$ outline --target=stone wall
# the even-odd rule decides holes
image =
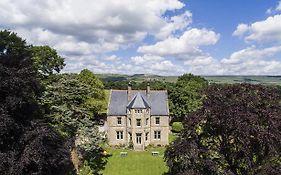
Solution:
[[[168,116],[155,116],[151,116],[151,131],[150,136],[151,138],[150,143],[154,145],[167,145],[169,143],[168,139],[170,130],[169,125],[169,121],[170,121]],[[156,139],[155,139],[154,135],[154,131],[159,131],[161,132],[161,136],[160,140]],[[160,124],[156,124],[156,118],[159,117],[160,121]]]
[[[130,111],[130,113],[126,116],[108,116],[107,121],[108,129],[107,134],[108,140],[110,145],[124,145],[122,144],[128,145],[129,143],[129,131],[132,135],[132,140],[134,145],[136,145],[136,133],[141,133],[141,141],[144,146],[146,146],[150,144],[157,145],[167,145],[168,143],[169,131],[170,133],[169,124],[169,117],[167,116],[150,116],[150,112],[146,113],[147,112],[141,113],[135,113],[134,111]],[[118,131],[123,131],[123,139],[117,140],[116,132]],[[159,139],[155,139],[154,135],[154,131],[160,131],[161,133],[161,138]],[[136,121],[137,119],[141,119],[141,126],[137,126]],[[156,118],[158,118],[159,117],[160,124],[156,124]],[[122,118],[121,119],[121,124],[118,124],[118,117]],[[129,123],[129,117],[131,120],[131,126]],[[146,118],[148,118],[147,124],[146,126]],[[148,133],[147,137],[147,141],[146,138],[146,133]]]
[[[126,124],[127,126],[126,120],[126,116],[108,116],[107,121],[108,128],[107,135],[108,141],[110,146],[111,145],[118,145],[127,144],[127,137]],[[123,139],[117,140],[116,132],[118,131],[123,131]],[[117,117],[121,117],[121,124],[117,124]]]

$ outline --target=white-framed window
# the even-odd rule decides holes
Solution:
[[[136,119],[136,126],[141,126],[141,119]]]
[[[160,124],[160,117],[156,117],[155,120],[155,124],[158,125]]]
[[[116,131],[116,136],[117,140],[123,140],[123,131]]]
[[[148,131],[145,135],[145,139],[147,142],[149,134],[149,133]]]
[[[146,125],[148,125],[149,118],[146,118]]]
[[[161,131],[154,131],[154,139],[159,140],[161,139]]]
[[[117,117],[117,124],[120,125],[122,124],[122,118],[121,117]]]

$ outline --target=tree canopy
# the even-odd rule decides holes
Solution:
[[[62,74],[57,80],[46,86],[46,90],[41,99],[41,103],[50,111],[46,111],[48,120],[62,135],[69,137],[74,138],[78,153],[81,157],[82,161],[87,161],[87,163],[92,169],[92,173],[97,174],[102,169],[106,163],[106,159],[103,153],[103,149],[101,146],[105,141],[96,126],[95,119],[102,108],[104,103],[104,99],[103,84],[97,79],[94,76],[90,71],[84,70],[79,75],[75,74]]]
[[[175,84],[168,89],[169,95],[170,105],[169,103],[170,109],[170,115],[172,116],[172,120],[175,121],[182,121],[187,114],[191,112],[195,111],[202,107],[202,102],[204,97],[201,92],[205,87],[207,87],[208,83],[205,79],[199,76],[195,76],[191,74],[185,74],[181,76],[180,76]]]
[[[215,174],[233,174],[242,175],[246,174],[250,175],[281,174],[281,120],[280,93],[277,89],[259,85],[237,84],[235,85],[212,85],[206,89],[204,93],[207,97],[203,104],[203,108],[190,114],[185,118],[184,125],[184,129],[179,138],[170,145],[165,154],[166,161],[170,169],[170,173],[174,175],[181,174],[191,175],[196,174]]]
[[[62,70],[65,65],[64,62],[64,58],[58,55],[57,51],[55,49],[51,48],[48,46],[31,46],[33,64],[36,70],[38,70],[39,73],[46,76],[52,75],[54,73],[58,73]]]
[[[42,89],[38,80],[36,79],[37,75],[37,71],[33,69],[32,54],[29,45],[14,33],[6,30],[0,32],[0,107],[0,174],[7,175],[30,174],[40,174],[44,175],[59,174],[65,174],[72,171],[72,164],[70,160],[70,155],[68,149],[67,140],[58,135],[42,118],[42,112],[38,103],[38,99],[41,95]]]

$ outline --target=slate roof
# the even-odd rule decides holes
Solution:
[[[146,91],[141,91],[131,90],[128,96],[128,90],[111,90],[111,93],[108,108],[108,116],[111,116],[126,115],[127,108],[151,108],[151,115],[167,116],[169,115],[168,104],[168,98],[167,91],[157,91],[151,90],[147,96]]]
[[[128,108],[133,109],[131,108],[136,109],[143,109],[150,108],[150,105],[146,98],[146,96],[145,98],[142,94],[141,95],[139,91],[131,100],[128,104],[127,107]]]

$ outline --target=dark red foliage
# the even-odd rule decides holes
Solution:
[[[281,116],[280,97],[281,93],[277,89],[258,85],[239,84],[235,85],[213,85],[207,88],[205,92],[207,98],[204,103],[202,109],[187,116],[184,122],[184,129],[180,136],[167,150],[165,155],[171,174],[186,174],[190,175],[195,174],[253,174],[269,174],[276,175],[281,174]]]
[[[68,145],[65,139],[61,137],[46,124],[41,121],[33,121],[30,127],[26,128],[23,135],[17,140],[12,143],[16,144],[0,153],[0,159],[3,160],[0,164],[0,169],[1,175],[16,175],[20,174],[37,175],[52,175],[56,174],[61,175],[67,174],[73,167],[69,159],[70,155],[69,156],[70,145]]]
[[[73,169],[69,153],[69,148],[66,144],[66,140],[60,136],[43,120],[38,120],[42,117],[37,100],[42,90],[36,78],[37,74],[32,67],[31,56],[29,49],[25,42],[14,34],[8,31],[0,31],[0,175],[52,175],[54,174],[61,175],[65,174]]]

